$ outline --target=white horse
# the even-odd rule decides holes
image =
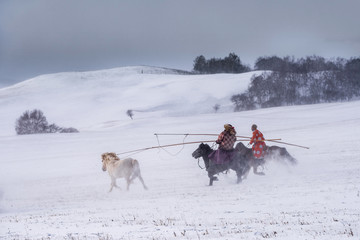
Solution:
[[[108,171],[109,174],[111,179],[111,187],[109,191],[110,192],[112,191],[113,187],[121,188],[116,184],[116,179],[119,178],[125,178],[127,183],[127,190],[129,190],[129,186],[136,177],[138,177],[143,185],[144,189],[148,189],[147,188],[141,175],[140,171],[140,167],[138,162],[136,159],[128,158],[120,160],[115,153],[105,153],[103,154],[102,155],[102,170],[104,171]]]

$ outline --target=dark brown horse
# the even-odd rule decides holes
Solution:
[[[286,149],[286,148],[275,146],[267,146],[264,151],[264,158],[262,159],[255,158],[252,152],[252,148],[248,148],[241,142],[239,142],[235,147],[236,150],[244,157],[248,160],[247,163],[248,163],[247,168],[244,172],[244,177],[246,177],[250,170],[252,166],[254,174],[260,175],[264,175],[264,173],[262,172],[258,172],[258,167],[262,166],[269,160],[275,160],[279,161],[283,163],[289,163],[293,165],[297,164],[297,160],[290,155]]]
[[[227,171],[227,170],[231,169],[235,171],[237,175],[237,183],[241,183],[244,173],[248,169],[246,161],[247,161],[245,157],[241,155],[236,151],[235,151],[233,159],[230,162],[222,164],[215,164],[209,160],[209,154],[213,152],[214,150],[207,144],[201,143],[197,149],[192,153],[192,156],[197,159],[201,157],[203,158],[208,175],[210,180],[209,184],[210,186],[214,183],[212,182],[217,180],[217,177],[213,176],[221,172]]]

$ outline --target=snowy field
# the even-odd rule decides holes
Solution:
[[[0,239],[277,239],[281,240],[298,239],[314,239],[329,240],[360,239],[360,101],[263,109],[254,111],[232,112],[231,95],[245,91],[253,74],[177,75],[168,70],[145,67],[131,67],[84,73],[63,73],[40,76],[10,87],[0,89]],[[216,140],[214,136],[161,136],[157,139],[154,133],[221,133],[224,123],[230,123],[236,128],[238,135],[251,136],[251,124],[256,123],[266,138],[279,138],[283,141],[310,147],[309,149],[277,144],[286,148],[300,162],[295,166],[289,166],[274,162],[268,162],[264,170],[266,176],[257,176],[252,173],[240,184],[236,184],[236,176],[234,172],[219,175],[219,181],[209,188],[206,171],[200,168],[196,159],[192,158],[191,153],[197,148],[197,144],[143,151],[130,156],[139,160],[143,178],[150,190],[144,190],[137,179],[127,192],[124,179],[117,179],[122,190],[116,189],[109,193],[110,179],[107,173],[101,170],[101,154],[105,152],[122,152],[162,145],[184,142]],[[62,127],[76,127],[81,133],[73,134],[52,134],[17,136],[14,129],[15,121],[23,112],[37,108],[43,111],[49,123],[54,123]],[[134,110],[133,121],[125,114],[128,109]],[[216,103],[221,106],[216,114],[213,107]]]

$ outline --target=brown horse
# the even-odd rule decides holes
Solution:
[[[267,146],[264,150],[264,158],[262,159],[255,158],[252,152],[252,148],[248,148],[241,142],[239,142],[235,147],[236,150],[240,152],[241,155],[245,157],[249,161],[245,161],[248,163],[247,169],[245,171],[244,176],[247,176],[252,166],[254,174],[260,175],[264,175],[264,173],[262,172],[258,172],[257,168],[264,165],[268,160],[275,160],[280,161],[283,163],[289,163],[293,165],[297,164],[297,160],[290,155],[286,149],[281,147],[275,146]]]

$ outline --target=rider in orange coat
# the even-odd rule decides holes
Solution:
[[[263,158],[265,147],[266,149],[265,139],[262,133],[257,129],[257,125],[255,124],[253,124],[251,128],[252,132],[253,130],[253,135],[251,139],[249,144],[254,144],[252,147],[254,157],[259,159]]]

